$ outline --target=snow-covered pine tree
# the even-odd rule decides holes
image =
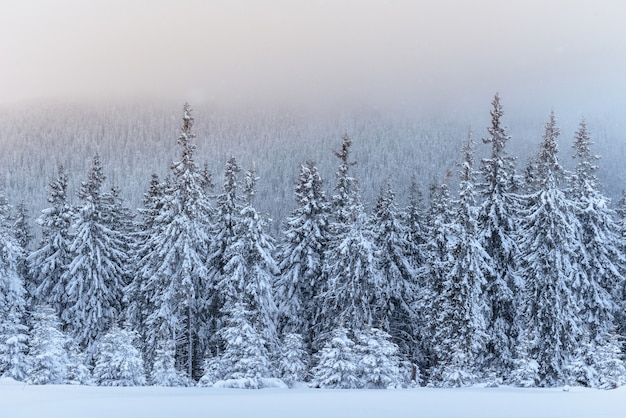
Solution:
[[[333,330],[341,326],[352,332],[373,327],[380,319],[378,315],[384,302],[383,291],[385,284],[379,269],[379,250],[376,245],[371,225],[360,200],[357,182],[348,172],[349,167],[356,163],[349,161],[350,138],[346,135],[343,139],[341,151],[334,154],[341,160],[337,174],[336,195],[333,196],[333,219],[330,226],[331,238],[325,256],[324,281],[324,290],[317,296],[318,312],[316,316],[317,335],[313,348],[319,348],[330,335]]]
[[[139,336],[135,333],[124,329],[114,325],[98,342],[95,357],[95,366],[93,370],[93,379],[95,384],[103,386],[140,386],[146,384],[145,370],[142,357],[140,351],[134,346],[134,342]]]
[[[373,235],[367,218],[362,209],[358,209],[359,213],[356,219],[352,221],[348,228],[333,245],[336,253],[328,255],[327,286],[318,299],[318,303],[322,304],[322,317],[318,319],[323,331],[329,332],[341,323],[349,330],[354,331],[371,327],[380,320],[379,314],[383,308],[384,300],[383,292],[386,284],[378,268],[379,264],[379,251],[375,244]]]
[[[209,231],[211,227],[212,209],[206,192],[207,182],[206,174],[198,166],[193,157],[195,146],[192,142],[196,135],[192,130],[194,122],[191,106],[184,104],[182,130],[177,142],[181,149],[181,159],[171,165],[172,177],[164,191],[156,190],[154,198],[163,202],[155,202],[152,231],[145,246],[152,251],[143,250],[135,282],[139,282],[140,293],[146,296],[145,318],[147,360],[154,363],[156,349],[161,351],[161,356],[171,352],[171,346],[175,347],[175,363],[178,370],[184,372],[188,379],[198,379],[201,374],[201,368],[208,339],[210,319],[209,300],[212,288],[207,277],[206,265],[210,240]],[[161,357],[160,362],[164,364],[170,361]],[[170,384],[167,382],[152,382],[158,384]],[[152,364],[148,364],[148,369],[152,370]]]
[[[363,386],[359,376],[358,357],[354,350],[355,343],[349,338],[347,329],[341,326],[339,326],[331,332],[330,336],[320,351],[316,354],[317,360],[317,364],[312,371],[312,379],[311,386],[319,388],[328,388],[351,389],[359,388]]]
[[[393,344],[391,335],[382,330],[375,328],[359,331],[355,335],[356,343],[354,349],[355,355],[358,360],[357,367],[357,372],[361,387],[369,389],[378,389],[397,388],[402,386],[403,382],[400,370],[400,365],[399,348],[394,342]]]
[[[410,258],[415,274],[414,281],[416,285],[411,308],[415,316],[413,322],[414,335],[412,336],[415,341],[413,347],[409,347],[409,357],[413,363],[423,366],[427,363],[426,357],[429,350],[427,347],[430,335],[428,328],[427,313],[424,308],[428,299],[427,284],[427,278],[424,273],[426,262],[426,244],[428,235],[427,218],[427,211],[424,201],[422,192],[415,176],[412,176],[409,191],[409,197],[408,204],[402,216],[408,232],[407,240],[410,247]],[[401,351],[405,352],[407,347],[401,347]]]
[[[25,295],[24,281],[20,274],[20,262],[23,256],[23,251],[15,236],[15,232],[11,216],[11,207],[6,198],[2,189],[0,189],[0,376],[10,377],[19,380],[25,380],[27,368],[26,356],[28,336],[28,328],[24,325]]]
[[[515,357],[513,360],[513,367],[510,373],[507,377],[507,380],[517,387],[534,387],[538,385],[541,379],[539,373],[539,364],[533,356],[531,350],[534,345],[534,338],[525,331],[527,330],[522,330],[518,338],[519,342],[515,350]]]
[[[488,128],[488,135],[482,142],[491,145],[491,156],[481,160],[481,171],[485,182],[478,187],[482,202],[478,214],[478,229],[475,234],[480,237],[482,246],[492,260],[494,269],[487,277],[487,282],[484,289],[486,300],[488,304],[487,330],[488,336],[486,367],[500,376],[506,376],[513,366],[514,348],[519,330],[517,321],[522,284],[517,274],[518,268],[517,263],[519,252],[516,240],[516,226],[518,222],[519,198],[516,192],[516,180],[514,168],[514,158],[508,155],[505,148],[510,137],[502,123],[503,110],[497,93],[492,103],[491,124]]]
[[[412,251],[414,247],[408,239],[410,234],[407,226],[403,223],[395,202],[395,194],[388,183],[378,196],[371,220],[375,243],[380,252],[379,265],[383,288],[381,289],[382,297],[380,309],[375,325],[389,332],[393,342],[401,348],[403,356],[413,361],[417,358],[415,337],[417,333],[416,327],[417,323],[415,310],[416,304],[416,296],[419,291],[416,279],[417,275]]]
[[[582,120],[576,133],[573,147],[575,151],[574,157],[578,162],[574,174],[571,178],[569,193],[576,206],[576,214],[582,228],[582,236],[585,252],[580,261],[584,274],[581,281],[575,284],[581,310],[580,317],[587,330],[589,341],[593,347],[596,343],[604,344],[615,329],[615,318],[626,272],[626,257],[620,247],[618,226],[615,222],[616,216],[613,210],[609,208],[609,199],[602,194],[596,174],[598,167],[595,163],[599,158],[590,151],[592,143],[585,121]]]
[[[492,260],[485,251],[477,234],[477,208],[475,198],[475,175],[473,167],[474,156],[473,141],[471,133],[463,147],[464,160],[461,165],[460,175],[459,198],[455,206],[456,214],[451,231],[456,236],[452,240],[455,244],[451,249],[452,260],[444,274],[439,293],[435,295],[437,310],[435,317],[434,352],[438,361],[430,375],[434,384],[446,387],[471,385],[478,380],[486,355],[486,345],[488,340],[486,330],[486,307],[482,292],[486,283],[488,274],[493,274]]]
[[[29,275],[27,262],[26,260],[33,237],[30,226],[30,221],[27,207],[25,203],[22,201],[17,204],[14,222],[15,237],[22,250],[22,255],[19,262],[19,269],[21,277],[23,277],[25,283],[25,287],[28,293],[33,287],[32,281]],[[29,295],[27,299],[31,299]]]
[[[110,223],[111,214],[110,199],[101,189],[105,178],[98,155],[93,158],[87,181],[83,181],[77,194],[82,202],[75,212],[72,226],[73,232],[69,249],[70,263],[61,276],[61,282],[66,283],[67,305],[61,314],[61,318],[67,326],[70,333],[82,349],[87,349],[115,323],[120,319],[122,312],[122,302],[123,290],[128,274],[128,255],[123,232]]]
[[[242,303],[245,308],[251,311],[253,315],[249,319],[250,325],[268,345],[267,349],[271,352],[278,346],[277,321],[277,310],[273,297],[272,289],[275,275],[278,274],[278,268],[273,256],[274,248],[273,240],[265,231],[265,220],[261,217],[253,206],[254,186],[256,179],[254,171],[247,171],[244,181],[244,191],[243,208],[234,227],[234,235],[230,243],[225,250],[223,258],[225,263],[222,278],[217,287],[224,301],[225,313],[232,316],[228,311],[237,303]],[[225,344],[229,344],[229,340],[223,340]]]
[[[454,219],[453,204],[448,185],[449,173],[441,184],[432,183],[430,189],[430,195],[426,226],[427,230],[427,240],[424,247],[425,261],[420,273],[423,287],[419,295],[418,306],[418,312],[420,312],[421,332],[420,348],[423,354],[422,362],[419,367],[428,373],[435,365],[437,361],[433,343],[437,325],[437,315],[439,311],[438,298],[443,292],[443,285],[452,265],[452,250],[456,245],[456,236],[453,223]]]
[[[133,256],[133,263],[135,267],[131,281],[124,291],[124,299],[127,306],[126,313],[128,324],[144,338],[147,334],[146,318],[155,308],[151,295],[144,292],[144,279],[149,276],[151,270],[160,261],[152,255],[154,243],[151,238],[160,234],[164,226],[163,222],[166,192],[169,185],[160,181],[156,174],[152,174],[148,191],[144,194],[143,207],[138,209],[141,219],[136,226],[135,240],[136,246]],[[147,355],[145,341],[142,350],[148,371],[152,363]]]
[[[579,266],[579,258],[585,251],[581,239],[581,227],[577,218],[574,204],[558,186],[564,173],[558,161],[557,138],[559,134],[554,113],[551,113],[543,138],[537,166],[539,190],[527,197],[528,201],[520,231],[520,246],[523,250],[520,258],[521,272],[525,285],[525,331],[531,339],[528,354],[530,358],[537,361],[539,368],[538,373],[540,386],[552,386],[567,383],[566,368],[585,332],[579,314],[579,302],[574,291],[575,283],[584,275]]]
[[[626,384],[626,370],[617,334],[613,333],[604,340],[604,343],[597,346],[594,361],[594,367],[598,377],[596,384],[597,387],[603,389],[613,389]]]
[[[617,203],[616,211],[617,219],[618,246],[621,250],[622,254],[626,254],[626,189],[623,189],[621,198]],[[616,317],[617,332],[622,338],[626,337],[626,283],[623,282],[621,287],[618,292],[615,302],[617,303],[619,308]],[[621,267],[626,269],[626,262]],[[624,347],[622,343],[622,351],[624,351]]]
[[[70,262],[70,228],[72,221],[72,208],[69,203],[67,194],[68,180],[64,167],[59,165],[57,178],[49,184],[49,195],[47,199],[51,206],[43,210],[36,222],[42,227],[41,240],[38,248],[29,255],[27,259],[29,274],[33,282],[32,296],[35,304],[44,304],[54,308],[59,318],[66,308],[68,303],[66,291],[66,283],[61,280],[68,277],[63,275]]]
[[[422,192],[415,176],[412,176],[409,191],[408,204],[401,216],[406,227],[408,235],[407,240],[411,248],[412,255],[411,260],[414,270],[418,269],[423,265],[425,257],[423,253],[423,248],[426,242],[426,209],[424,204]]]
[[[227,161],[224,170],[224,178],[221,193],[217,195],[213,231],[213,238],[210,243],[208,260],[207,265],[209,281],[214,290],[210,304],[210,310],[214,328],[219,331],[224,304],[224,297],[217,289],[225,273],[226,258],[225,256],[226,250],[234,241],[237,229],[239,227],[243,205],[239,192],[238,175],[241,170],[234,156],[230,156]],[[211,354],[215,355],[224,347],[219,347],[220,342],[217,332],[213,332],[210,345]]]
[[[278,364],[278,375],[289,387],[293,387],[295,383],[304,381],[307,376],[309,360],[309,353],[307,352],[303,337],[297,333],[288,333],[283,335],[281,343]]]
[[[281,273],[277,279],[275,287],[276,301],[279,308],[279,329],[285,336],[291,333],[300,333],[303,337],[308,350],[314,338],[313,327],[315,320],[315,302],[321,290],[321,278],[324,261],[324,254],[329,236],[329,207],[322,186],[322,179],[314,163],[309,160],[305,165],[301,165],[299,179],[295,187],[295,195],[298,206],[286,220],[277,256]]]
[[[60,329],[60,321],[55,310],[51,307],[43,305],[36,308],[31,317],[32,327],[30,335],[28,361],[28,376],[26,381],[31,384],[60,384],[65,383],[68,372],[69,357],[67,351],[69,344],[69,339]]]

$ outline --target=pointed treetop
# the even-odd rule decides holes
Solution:
[[[548,182],[556,181],[556,175],[563,170],[558,161],[558,148],[557,139],[560,134],[560,130],[556,125],[556,120],[554,111],[551,111],[549,120],[545,126],[545,131],[538,159],[538,169],[540,177],[540,181],[544,184]]]
[[[92,166],[89,172],[87,181],[81,183],[81,186],[77,194],[80,199],[84,200],[89,198],[94,199],[99,199],[102,185],[106,178],[103,173],[99,155],[97,153],[92,160]]]
[[[194,123],[194,119],[192,115],[192,110],[189,104],[185,103],[183,111],[183,122],[180,135],[176,143],[183,147],[183,162],[191,161],[194,148],[193,144],[190,141],[196,137],[196,134],[192,132],[192,128]]]
[[[593,161],[599,160],[600,156],[594,155],[591,151],[591,146],[593,143],[590,138],[590,134],[587,127],[585,119],[583,117],[575,134],[574,141],[572,146],[575,150],[573,158],[579,160],[579,164],[577,170],[577,175],[585,175],[588,177],[598,170],[597,166],[593,164]]]

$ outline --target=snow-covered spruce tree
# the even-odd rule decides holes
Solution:
[[[360,200],[356,179],[348,175],[348,168],[355,163],[349,161],[350,138],[346,135],[343,139],[341,151],[334,154],[341,160],[337,174],[336,194],[333,198],[333,213],[335,217],[331,224],[331,238],[325,255],[324,278],[324,290],[317,296],[318,312],[316,316],[316,324],[318,331],[314,348],[321,347],[332,331],[341,325],[351,332],[372,327],[381,319],[379,315],[384,299],[382,294],[385,284],[379,269],[379,251],[376,245],[371,225]]]
[[[105,333],[122,315],[122,296],[123,288],[128,277],[128,257],[124,231],[116,229],[116,225],[111,224],[112,213],[110,196],[102,191],[102,186],[105,179],[99,157],[95,155],[86,181],[82,182],[78,193],[81,203],[76,210],[72,225],[73,233],[69,250],[70,263],[61,276],[61,282],[66,283],[67,305],[61,314],[61,318],[68,328],[69,332],[82,349],[89,349],[95,341]]]
[[[11,207],[7,201],[4,192],[0,189],[0,376],[9,377],[19,380],[25,380],[27,368],[26,356],[28,336],[28,328],[24,325],[25,295],[24,281],[20,274],[20,262],[23,256],[23,251],[16,238],[11,216]]]
[[[68,178],[63,166],[59,166],[57,178],[49,184],[49,195],[47,199],[51,206],[43,210],[36,222],[42,227],[41,240],[38,248],[29,255],[27,259],[29,270],[29,275],[32,279],[33,287],[31,296],[35,304],[43,304],[52,307],[60,317],[65,310],[68,303],[66,291],[66,283],[62,281],[62,277],[69,278],[63,275],[70,262],[69,254],[70,240],[70,228],[72,220],[72,208],[69,203],[67,194]]]
[[[68,358],[67,371],[64,383],[76,385],[80,384],[84,385],[88,385],[92,383],[90,370],[86,364],[86,356],[84,352],[80,351],[80,348],[74,343],[70,341],[67,352],[68,354]]]
[[[124,329],[114,325],[97,343],[95,358],[95,366],[93,370],[93,380],[95,384],[103,386],[140,386],[146,384],[146,379],[143,361],[140,351],[134,346],[134,342],[139,336],[135,333]]]
[[[278,375],[289,387],[293,387],[295,383],[304,381],[308,372],[309,354],[306,349],[303,337],[297,333],[285,333],[282,338],[278,363]]]
[[[487,158],[482,159],[480,168],[485,182],[478,187],[482,202],[478,214],[478,229],[475,234],[480,237],[482,246],[492,260],[494,269],[488,274],[484,292],[488,304],[487,329],[488,337],[486,366],[491,372],[505,377],[513,366],[514,348],[519,328],[517,321],[522,283],[517,274],[518,268],[517,263],[519,251],[516,241],[516,226],[518,222],[519,197],[516,193],[516,184],[513,157],[509,156],[505,149],[506,145],[510,138],[502,124],[503,110],[497,93],[492,103],[491,124],[488,128],[488,135],[482,142],[491,145],[491,155]]]
[[[351,389],[359,388],[363,386],[359,376],[358,357],[354,349],[354,342],[349,338],[347,329],[341,326],[333,330],[323,347],[316,355],[317,359],[317,364],[312,371],[312,379],[311,386],[319,388],[328,388]]]
[[[622,252],[622,254],[626,254],[626,189],[623,189],[621,198],[617,203],[616,213],[617,217],[618,245]],[[626,283],[623,282],[621,287],[619,290],[615,300],[619,307],[616,317],[617,332],[619,336],[626,337]],[[621,268],[626,268],[626,263],[624,263]],[[622,344],[622,350],[623,352],[625,347]]]
[[[450,248],[452,257],[449,268],[444,272],[443,281],[438,287],[441,291],[435,295],[435,304],[438,308],[435,315],[434,352],[438,361],[431,373],[431,381],[436,385],[447,387],[457,387],[470,385],[477,382],[480,377],[481,368],[485,361],[487,338],[485,317],[486,309],[482,292],[487,280],[486,275],[494,274],[491,259],[482,246],[480,238],[476,234],[478,229],[477,220],[477,208],[475,198],[475,175],[473,167],[474,156],[473,141],[470,134],[463,148],[464,159],[461,165],[460,175],[459,198],[455,206],[456,214],[451,231],[455,235],[454,246]]]
[[[144,293],[144,279],[149,276],[151,269],[160,262],[153,256],[152,237],[158,235],[162,232],[166,192],[170,185],[160,181],[156,174],[152,174],[148,191],[144,194],[143,207],[137,210],[142,218],[137,222],[135,236],[136,247],[133,256],[133,264],[135,268],[131,281],[124,291],[124,300],[127,305],[126,314],[126,319],[130,326],[142,336],[147,336],[146,318],[155,308],[151,294]],[[144,341],[142,349],[147,369],[153,364],[148,355]]]
[[[28,214],[28,210],[25,202],[22,201],[16,205],[15,229],[16,233],[16,238],[19,244],[25,252],[27,252],[33,237],[30,227],[30,222]]]
[[[378,323],[373,324],[388,331],[394,343],[401,347],[403,356],[414,361],[417,356],[415,337],[417,333],[416,327],[417,323],[415,310],[418,288],[416,280],[415,262],[412,258],[413,245],[409,240],[409,231],[407,226],[403,223],[395,203],[395,194],[388,183],[386,188],[382,189],[375,206],[371,220],[375,244],[380,251],[379,264],[380,273],[383,279],[381,292],[382,298],[380,302],[381,307],[378,313]]]
[[[369,328],[381,321],[380,313],[383,308],[384,298],[383,292],[386,284],[378,268],[379,264],[379,251],[376,246],[369,222],[362,208],[359,208],[355,219],[348,225],[348,229],[343,232],[332,245],[335,251],[327,256],[326,289],[321,294],[318,303],[322,304],[322,315],[319,319],[319,323],[322,327],[322,336],[343,323],[345,328],[353,332],[357,330]]]
[[[584,274],[580,282],[576,283],[575,290],[579,299],[581,319],[587,329],[589,340],[593,347],[596,343],[604,344],[616,328],[614,317],[617,312],[626,269],[626,258],[619,245],[619,230],[615,220],[616,216],[613,210],[608,207],[609,199],[602,194],[596,174],[598,167],[594,162],[600,158],[592,154],[591,149],[592,144],[585,121],[583,119],[576,133],[573,147],[575,151],[574,157],[578,162],[575,172],[571,179],[569,192],[576,206],[576,214],[582,228],[582,238],[585,252],[580,261]]]
[[[574,204],[558,186],[563,175],[558,159],[557,137],[559,133],[553,112],[546,127],[538,159],[538,177],[540,189],[536,193],[529,195],[520,232],[520,246],[523,250],[520,260],[525,287],[525,331],[530,339],[528,355],[538,363],[539,386],[551,386],[567,383],[565,367],[574,355],[575,350],[585,333],[584,327],[579,316],[579,303],[574,287],[578,280],[584,279],[584,273],[579,264],[579,259],[585,252],[581,239],[581,227],[577,218]]]
[[[206,265],[210,241],[209,232],[211,225],[212,209],[206,192],[207,182],[206,174],[198,166],[193,157],[195,146],[192,142],[196,135],[192,131],[194,121],[190,106],[186,103],[183,110],[183,120],[181,132],[177,142],[181,149],[181,159],[171,165],[172,177],[163,190],[155,190],[151,198],[154,212],[150,215],[152,232],[143,249],[134,281],[146,299],[144,309],[148,370],[152,371],[156,351],[160,350],[159,367],[172,362],[163,355],[173,354],[177,370],[185,373],[188,379],[198,379],[202,374],[201,368],[208,339],[210,318],[209,301],[212,288],[207,278]],[[151,381],[158,385],[171,385],[169,381]],[[161,373],[157,374],[152,373],[151,377],[168,375]]]
[[[314,163],[309,160],[305,165],[301,165],[299,179],[295,187],[295,195],[298,206],[287,219],[284,226],[277,256],[281,273],[275,284],[276,301],[279,308],[279,331],[286,336],[292,333],[300,333],[304,338],[305,345],[309,350],[314,337],[313,332],[316,296],[320,293],[322,284],[320,280],[324,263],[324,254],[329,236],[329,206],[322,185],[322,179]]]
[[[401,352],[408,352],[411,361],[422,366],[426,364],[427,348],[429,337],[427,318],[424,308],[427,297],[427,281],[424,273],[426,260],[427,225],[427,211],[422,194],[415,176],[412,176],[409,192],[408,204],[402,215],[403,221],[407,228],[407,240],[410,247],[410,260],[415,274],[414,281],[416,285],[413,296],[411,308],[415,316],[413,320],[414,341],[411,347],[401,347]]]
[[[597,347],[595,355],[595,362],[594,366],[598,376],[597,387],[604,389],[613,389],[626,384],[626,367],[624,363],[617,334],[613,333],[608,338],[603,345]]]
[[[404,382],[401,376],[399,350],[397,345],[392,342],[392,337],[384,331],[376,328],[372,328],[366,330],[358,331],[355,336],[356,343],[354,347],[355,354],[358,361],[357,366],[357,372],[361,386],[370,389],[377,389],[396,388],[402,386]]]
[[[236,232],[239,227],[243,205],[239,192],[238,175],[241,170],[234,156],[230,156],[226,163],[224,170],[224,178],[221,193],[217,195],[213,231],[213,238],[210,243],[208,260],[207,265],[209,282],[215,290],[210,301],[210,310],[215,330],[219,330],[224,304],[224,298],[217,288],[225,273],[226,258],[225,254],[226,250],[234,241]],[[218,334],[214,332],[210,342],[211,355],[216,355],[221,349]]]
[[[450,175],[446,175],[445,181],[440,184],[433,182],[430,188],[430,201],[427,216],[427,240],[424,248],[425,262],[420,272],[420,280],[423,286],[419,295],[418,306],[422,327],[420,335],[421,339],[420,348],[424,354],[420,368],[427,373],[435,366],[437,360],[433,345],[437,324],[437,315],[439,311],[438,298],[443,292],[443,286],[452,266],[452,249],[456,246],[453,220],[454,220],[453,204],[447,183]]]
[[[223,258],[225,263],[223,273],[217,287],[224,302],[224,313],[232,319],[233,314],[229,311],[239,302],[253,314],[249,318],[250,325],[259,336],[264,340],[270,353],[278,346],[278,338],[276,324],[277,309],[273,297],[272,288],[275,276],[278,272],[278,268],[273,256],[274,248],[273,240],[265,231],[265,222],[253,206],[253,200],[256,178],[253,171],[247,171],[244,181],[244,191],[243,208],[236,223],[232,240],[225,250]],[[223,342],[227,347],[230,342],[222,337]]]
[[[69,339],[60,329],[60,321],[55,310],[52,308],[44,305],[36,308],[32,315],[31,319],[32,323],[31,336],[29,343],[28,366],[27,377],[26,381],[31,384],[60,384],[65,383],[68,372],[69,357],[67,351],[69,344]]]
[[[19,261],[19,271],[20,275],[24,280],[27,293],[30,293],[33,287],[34,287],[28,271],[27,259],[29,248],[33,238],[30,226],[30,221],[27,207],[25,203],[22,201],[17,204],[14,222],[15,237],[22,251],[22,254]],[[27,302],[30,302],[30,294],[27,298]]]
[[[261,332],[257,331],[258,326],[255,312],[247,307],[247,303],[243,302],[243,295],[238,301],[227,301],[224,307],[224,327],[220,329],[219,333],[224,345],[224,350],[217,358],[208,360],[209,368],[201,380],[200,385],[216,385],[226,387],[257,389],[264,387],[274,376],[274,368],[270,360],[270,352],[268,348],[268,342]]]
[[[412,257],[410,261],[413,263],[413,268],[417,269],[423,265],[425,257],[423,253],[423,248],[426,242],[426,208],[424,204],[422,191],[414,175],[411,179],[408,202],[407,206],[401,215],[403,221],[407,229],[407,240],[411,248]]]
[[[513,367],[507,379],[510,382],[514,385],[520,387],[535,387],[540,383],[539,368],[539,364],[532,355],[531,350],[534,345],[533,337],[524,330],[522,330],[518,338],[519,342],[515,350],[515,357],[513,361]]]

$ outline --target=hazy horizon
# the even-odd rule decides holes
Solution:
[[[530,108],[544,115],[553,107],[558,113],[593,114],[623,112],[626,93],[626,30],[623,26],[626,3],[617,0],[585,1],[527,1],[515,4],[492,0],[466,1],[291,1],[281,0],[237,1],[161,0],[155,1],[3,0],[0,4],[0,54],[4,61],[0,71],[0,105],[47,100],[76,100],[103,101],[136,99],[189,101],[196,103],[311,105],[323,107],[337,105],[363,105],[389,107],[416,107],[438,111],[461,111],[484,110],[497,90],[511,109]]]

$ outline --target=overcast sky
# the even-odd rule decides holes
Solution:
[[[404,1],[328,0],[0,0],[0,103],[8,104],[35,99],[112,99],[133,97],[244,103],[259,101],[333,103],[365,103],[380,106],[430,103],[443,106],[478,105],[483,109],[497,90],[507,101],[567,107],[582,112],[626,100],[626,0],[408,0]]]

